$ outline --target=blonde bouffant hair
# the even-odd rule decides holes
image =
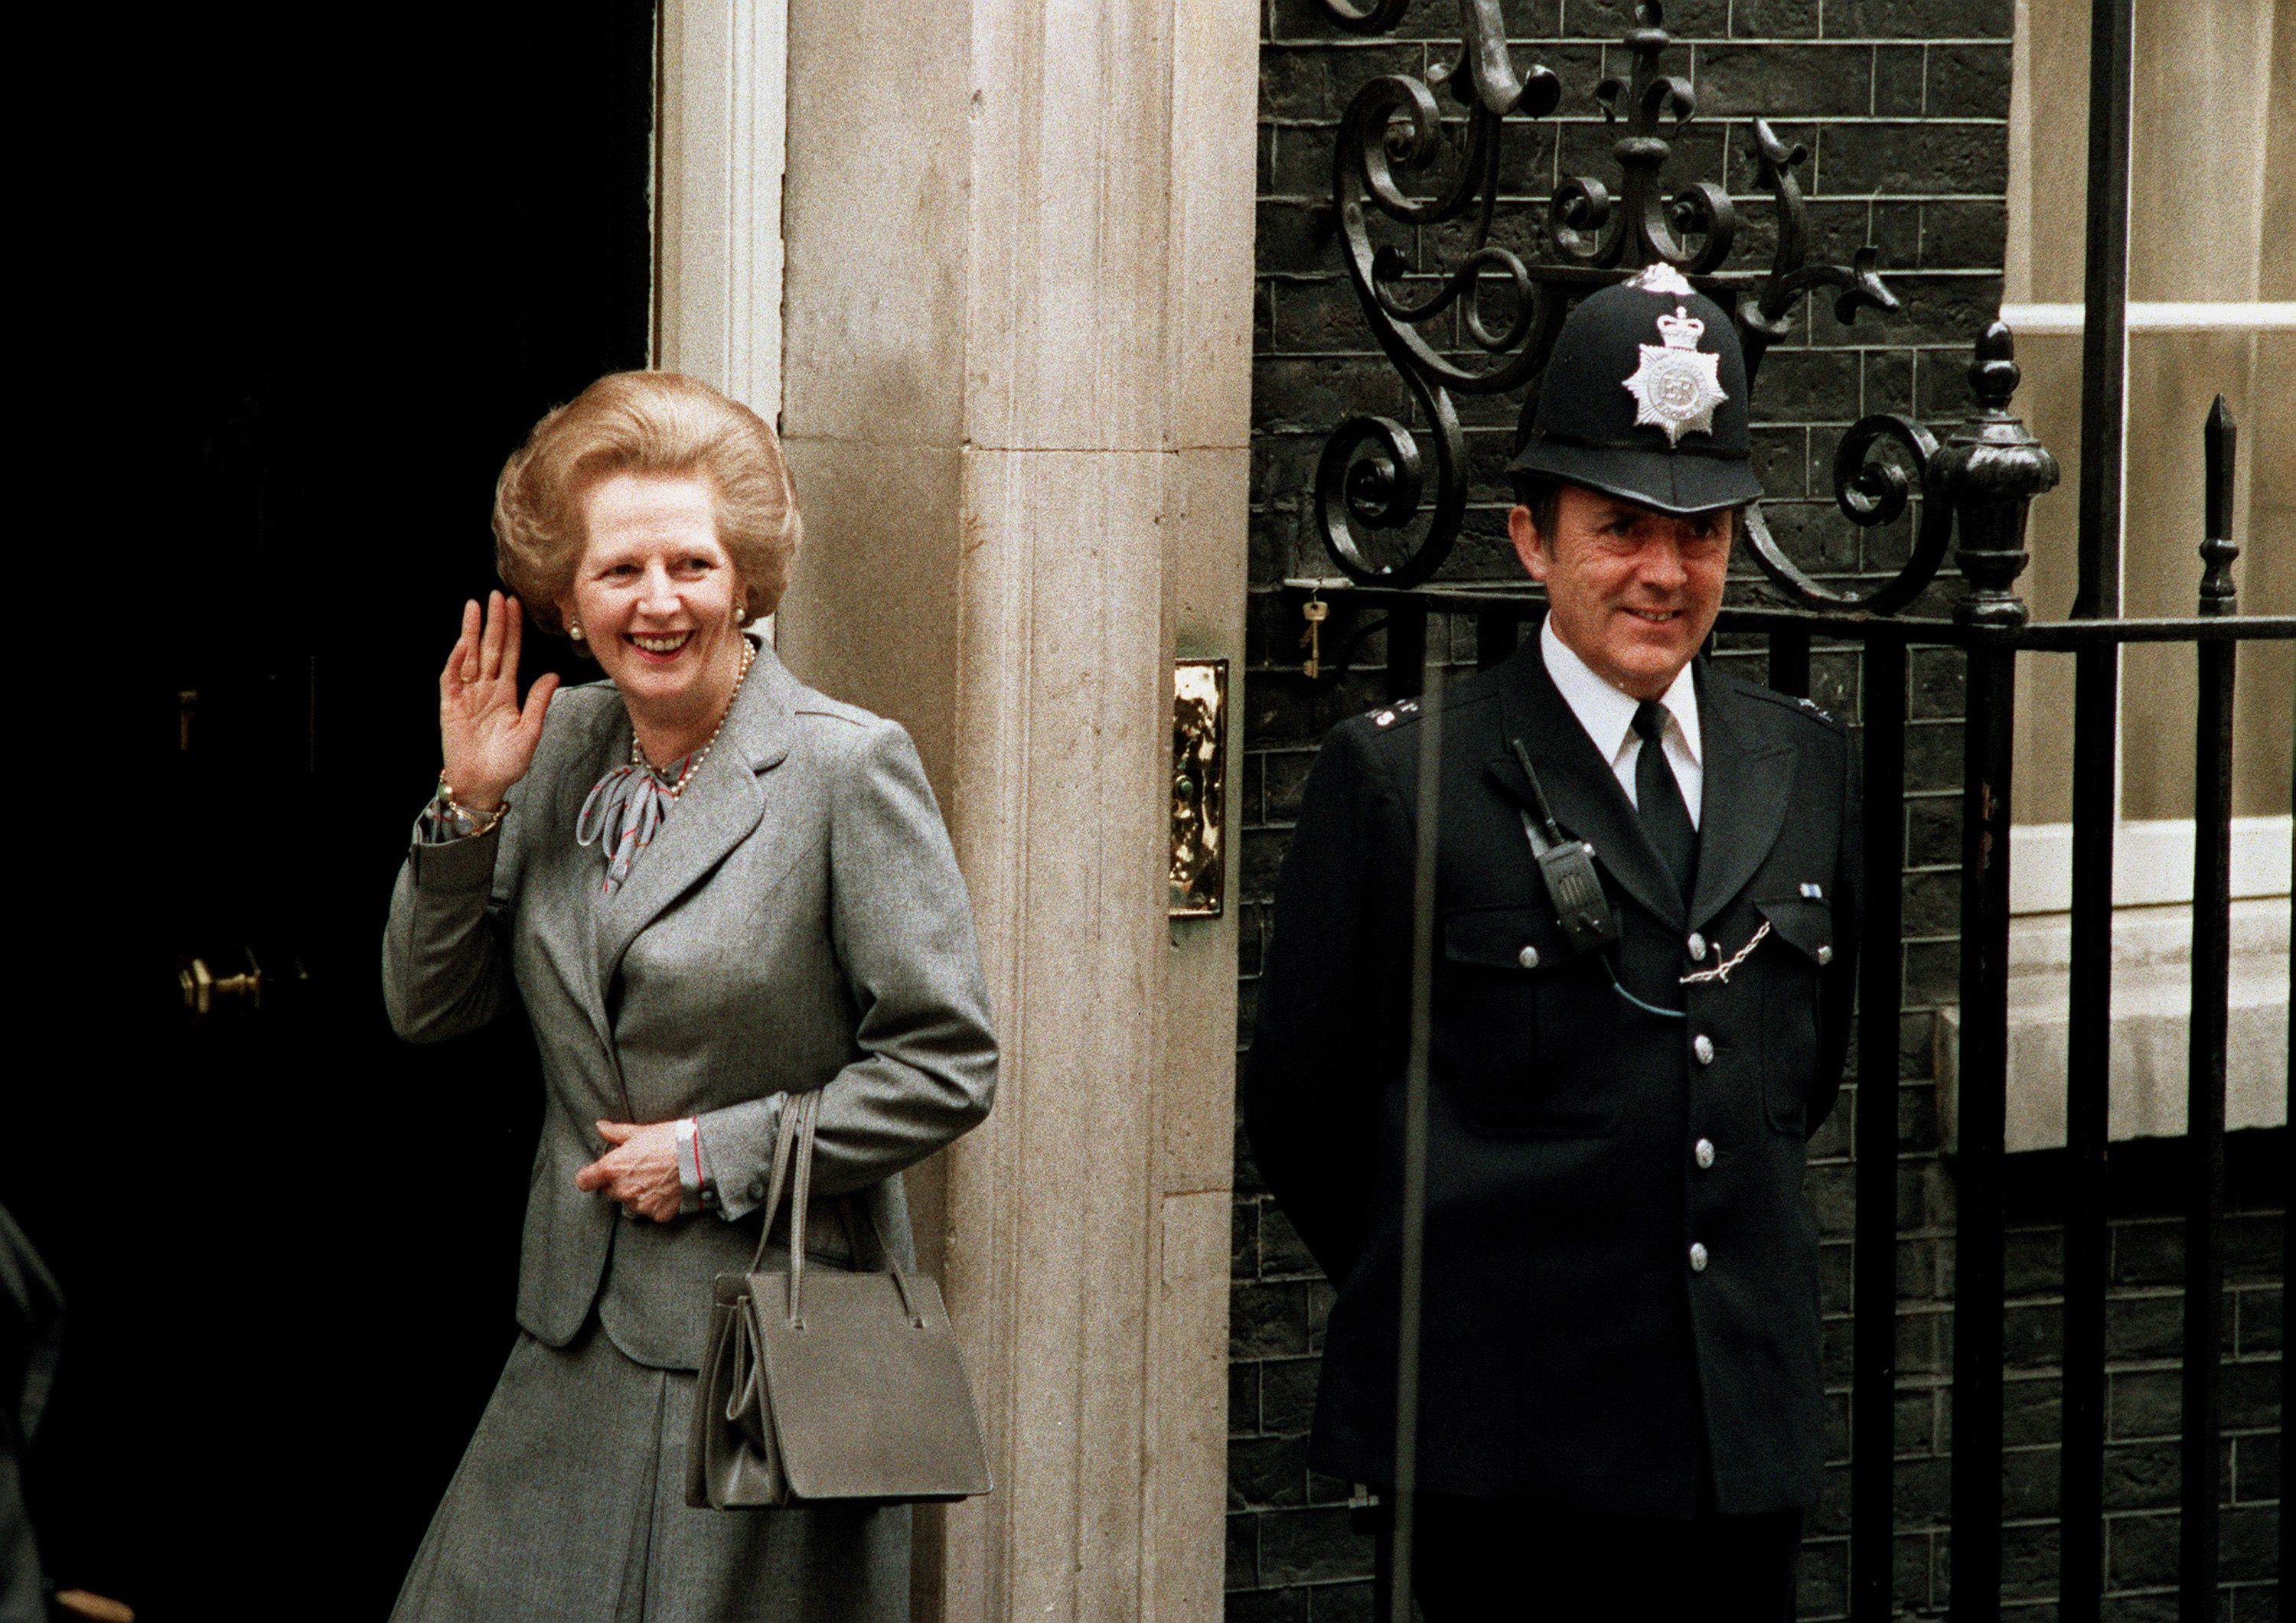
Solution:
[[[772,614],[784,592],[802,529],[791,478],[775,432],[757,413],[696,379],[668,372],[635,371],[607,374],[545,416],[504,465],[496,485],[493,518],[499,575],[540,628],[564,635],[558,599],[570,591],[587,539],[584,524],[586,498],[599,482],[619,473],[699,477],[714,491],[718,536],[746,588],[750,619]]]

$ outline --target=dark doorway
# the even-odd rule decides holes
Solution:
[[[522,1021],[460,1045],[415,1051],[387,1030],[376,977],[390,878],[437,771],[436,681],[461,600],[492,583],[488,517],[495,470],[538,414],[604,370],[644,365],[648,347],[652,7],[602,0],[350,12],[275,3],[233,8],[49,8],[18,74],[44,85],[30,252],[41,293],[18,307],[36,433],[19,451],[18,611],[36,621],[12,665],[28,768],[14,868],[28,940],[0,1154],[0,1196],[48,1257],[69,1298],[61,1381],[31,1459],[33,1504],[53,1578],[125,1598],[148,1619],[381,1617],[509,1347],[518,1226],[540,1094]],[[193,1024],[177,979],[194,956],[218,982],[260,969],[261,1003],[222,992]]]

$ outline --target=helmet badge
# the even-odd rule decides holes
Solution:
[[[1689,315],[1685,305],[1678,303],[1672,315],[1659,315],[1655,323],[1662,343],[1639,345],[1640,364],[1636,372],[1621,384],[1637,401],[1636,426],[1652,425],[1664,429],[1671,448],[1686,431],[1713,432],[1713,410],[1728,398],[1718,381],[1719,356],[1696,348],[1706,324]]]

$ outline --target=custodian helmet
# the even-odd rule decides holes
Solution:
[[[1510,464],[1510,472],[1543,475],[1624,497],[1669,513],[1693,513],[1742,504],[1760,497],[1761,488],[1751,467],[1744,363],[1734,325],[1720,306],[1693,291],[1677,271],[1661,262],[1583,299],[1566,318],[1546,367],[1530,434]]]

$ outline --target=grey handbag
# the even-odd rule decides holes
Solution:
[[[991,1483],[972,1396],[939,1288],[931,1278],[903,1270],[872,1223],[883,1272],[808,1271],[805,1251],[818,1091],[791,1098],[783,1112],[763,1208],[764,1227],[749,1273],[716,1277],[708,1343],[697,1381],[688,1456],[686,1502],[696,1508],[745,1509],[822,1502],[878,1504],[959,1499],[988,1492]],[[787,1272],[763,1272],[767,1240],[785,1182],[791,1187],[790,1263]],[[851,1235],[850,1202],[840,1202]]]

